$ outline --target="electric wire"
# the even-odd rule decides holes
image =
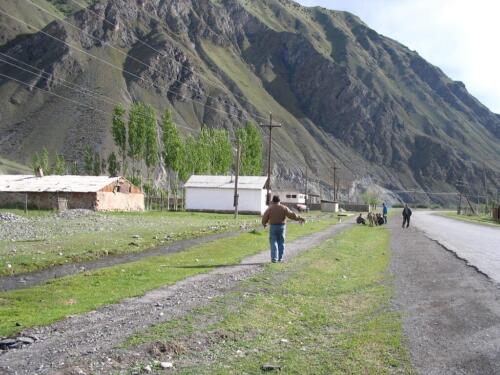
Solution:
[[[63,18],[56,15],[42,7],[36,4],[31,0],[24,0],[28,2],[38,9],[55,18],[61,22],[68,25],[73,28],[81,32],[85,35],[102,44],[115,50],[120,54],[144,66],[149,69],[161,74],[161,71],[147,64],[143,61],[135,57],[130,55],[119,48],[115,47],[111,43],[90,34],[81,28],[77,26],[72,23],[67,21]],[[189,84],[176,78],[172,78],[173,81],[183,84],[192,89],[196,91],[196,88]],[[171,58],[167,58],[172,61],[176,61],[182,69],[193,73],[193,70],[191,70],[176,60]],[[217,98],[210,95],[205,95],[206,98],[217,99]],[[245,98],[244,101],[250,104],[253,104]],[[250,116],[247,111],[243,109],[244,112],[249,116]],[[167,57],[164,53],[162,56]],[[157,49],[156,51],[161,54]],[[200,74],[199,76],[203,78]]]
[[[55,40],[64,44],[73,49],[91,57],[102,63],[129,75],[142,81],[145,82],[144,78],[137,75],[109,62],[94,55],[60,39],[17,18],[0,9],[0,13],[4,14],[10,18],[15,20],[30,27],[39,32]],[[191,102],[200,104],[215,111],[226,114],[230,117],[234,117],[238,119],[247,120],[252,120],[252,118],[234,114],[225,111],[215,107],[209,105],[201,101],[180,95],[180,94],[169,89],[166,89],[159,86],[152,82],[151,85],[159,90],[163,90]]]
[[[241,98],[242,100],[252,104],[250,101],[243,96],[232,92],[219,82],[210,80],[201,74],[191,69],[184,67],[185,69],[189,71],[194,75],[198,76],[206,82],[212,83],[212,87],[217,87],[237,98]],[[99,18],[111,26],[116,27],[118,24],[112,22],[107,19],[103,16],[92,9],[87,5],[79,2],[75,0],[69,0],[78,5],[80,9],[88,11],[92,13]],[[148,43],[138,39],[138,42],[141,44],[163,56],[167,59],[173,62],[182,66],[182,64],[178,61],[165,54],[165,53],[152,46]],[[149,12],[144,9],[142,9],[143,12],[149,15],[153,18],[157,19],[159,17]]]
[[[49,73],[45,72],[41,70],[37,73],[21,67],[1,58],[0,57],[0,62],[10,65],[17,69],[27,72],[36,76],[42,75],[46,79],[52,78],[57,81],[62,80],[62,79],[55,78]],[[78,92],[91,97],[96,98],[95,92],[93,93],[73,87],[63,83],[60,84],[60,85],[76,92]],[[99,99],[109,104],[118,105],[121,103],[105,97]]]

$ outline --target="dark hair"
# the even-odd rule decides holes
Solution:
[[[272,202],[275,203],[276,203],[280,202],[280,199],[278,195],[274,195],[272,199]]]

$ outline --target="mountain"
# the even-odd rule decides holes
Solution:
[[[401,44],[377,33],[352,14],[319,8],[307,8],[287,0],[98,0],[83,10],[76,5],[82,0],[3,0],[0,6],[0,43],[0,101],[0,155],[27,164],[33,153],[46,146],[49,150],[63,152],[67,159],[81,161],[85,145],[90,144],[105,153],[113,148],[110,132],[110,112],[117,101],[128,106],[137,99],[153,105],[159,114],[169,107],[185,134],[204,125],[227,128],[231,133],[249,119],[266,123],[269,111],[284,127],[273,130],[273,169],[279,186],[287,183],[304,184],[306,166],[309,175],[321,180],[323,189],[332,184],[334,161],[338,166],[343,187],[374,184],[396,192],[401,199],[446,202],[451,196],[398,193],[402,190],[456,191],[457,180],[464,180],[474,193],[494,192],[500,177],[500,116],[491,112],[468,92],[464,84],[450,79],[441,70]]]

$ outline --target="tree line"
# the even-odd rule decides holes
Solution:
[[[47,174],[74,174],[95,175],[108,174],[112,176],[122,175],[147,191],[153,187],[152,178],[161,167],[162,162],[172,178],[168,178],[167,183],[175,196],[179,186],[193,174],[225,175],[230,173],[234,160],[234,145],[231,141],[229,134],[226,129],[215,129],[204,126],[197,135],[189,134],[185,137],[182,137],[170,111],[166,110],[158,121],[153,107],[141,102],[134,102],[128,113],[121,104],[113,109],[111,132],[116,148],[105,157],[89,146],[85,147],[82,171],[76,162],[67,165],[62,154],[57,154],[51,158],[45,148],[33,156],[32,166],[35,171],[40,167]],[[241,148],[240,175],[260,175],[262,171],[262,138],[256,124],[249,122],[244,126],[238,129],[235,133]],[[49,159],[54,159],[51,165]]]

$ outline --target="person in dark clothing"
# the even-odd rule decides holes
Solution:
[[[384,201],[383,206],[383,211],[382,216],[383,214],[384,223],[387,224],[388,209]]]
[[[359,224],[365,225],[366,223],[364,218],[363,218],[361,213],[360,213],[356,220],[356,223]]]
[[[377,222],[377,224],[380,226],[385,224],[384,217],[383,219],[382,215],[377,213],[377,218],[376,216]]]
[[[404,229],[406,224],[406,228],[408,228],[410,224],[410,218],[412,214],[412,210],[409,208],[407,204],[405,204],[402,214],[403,218],[403,222],[402,226]]]

